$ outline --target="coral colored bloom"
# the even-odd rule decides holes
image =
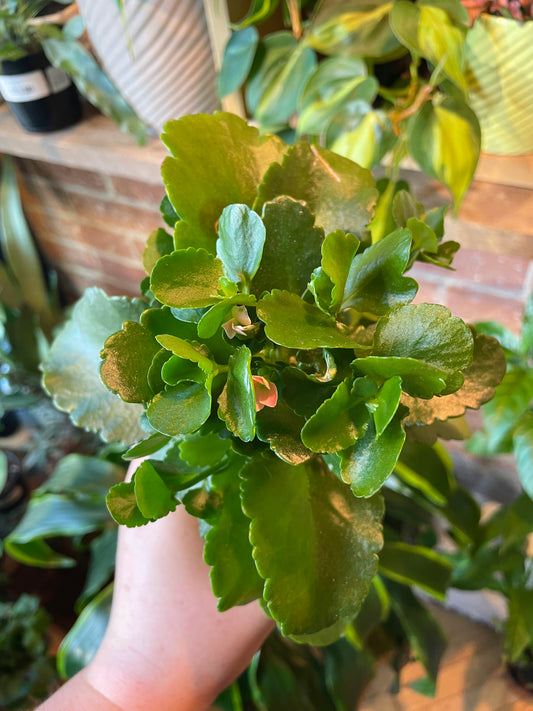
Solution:
[[[277,388],[274,383],[271,382],[262,376],[252,375],[252,379],[254,387],[256,406],[256,412],[262,410],[264,406],[272,408],[276,406],[278,398]]]
[[[248,332],[252,323],[245,306],[236,306],[232,308],[231,314],[232,318],[221,325],[229,339],[233,339],[238,334],[245,336]]]

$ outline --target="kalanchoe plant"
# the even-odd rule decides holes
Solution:
[[[200,519],[213,588],[221,610],[258,598],[285,635],[301,642],[324,644],[337,639],[361,608],[377,571],[384,507],[380,489],[394,470],[406,442],[422,437],[431,442],[469,407],[477,408],[491,396],[505,369],[499,343],[468,326],[438,304],[412,304],[418,284],[404,273],[416,257],[448,264],[451,258],[442,240],[443,210],[426,211],[404,190],[396,194],[390,215],[391,229],[375,231],[377,188],[369,171],[330,151],[301,142],[287,148],[277,136],[263,136],[236,116],[223,114],[189,116],[167,124],[162,138],[171,153],[161,168],[166,187],[165,215],[175,234],[159,230],[151,234],[143,259],[148,276],[143,285],[144,300],[109,298],[97,289],[89,290],[76,306],[70,323],[60,332],[43,367],[45,387],[79,425],[100,430],[106,438],[135,443],[127,457],[146,457],[132,481],[112,487],[106,501],[115,520],[128,526],[144,525],[167,514],[180,504]]]
[[[299,4],[291,0],[282,3],[288,28],[262,37],[257,28],[281,3],[254,1],[248,15],[236,24],[226,47],[219,79],[219,92],[222,98],[243,85],[247,112],[266,131],[287,133],[319,143],[369,168],[386,162],[391,177],[395,178],[399,163],[408,155],[430,176],[440,181],[450,190],[458,207],[472,179],[480,153],[480,130],[478,121],[469,104],[465,44],[468,28],[468,14],[459,0],[397,0],[389,2],[378,0],[328,0]]]

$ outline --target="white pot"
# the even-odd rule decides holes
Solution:
[[[126,23],[120,14],[115,0],[78,0],[78,5],[85,22],[92,45],[106,73],[139,116],[159,133],[166,121],[190,113],[211,112],[217,108],[215,72],[202,0],[124,0]]]

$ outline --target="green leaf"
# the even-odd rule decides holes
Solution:
[[[394,3],[390,17],[391,27],[399,40],[413,52],[427,59],[466,93],[467,89],[465,74],[465,45],[466,27],[461,24],[457,24],[454,17],[449,15],[446,8],[435,2],[422,2],[415,4],[400,0]]]
[[[309,210],[316,218],[315,226],[323,228],[325,235],[338,229],[358,235],[362,234],[371,216],[378,193],[371,172],[326,149],[299,142],[287,150],[281,165],[273,164],[266,173],[259,189],[257,200],[254,204],[254,209],[259,213],[264,203],[282,195],[305,202]]]
[[[303,444],[300,435],[305,420],[294,412],[284,401],[280,401],[274,408],[264,407],[256,416],[257,439],[269,443],[272,450],[282,459],[290,464],[295,465],[301,464],[306,461],[312,456],[312,452]]]
[[[2,159],[2,176],[0,188],[0,222],[1,226],[0,237],[3,257],[10,272],[23,290],[22,295],[23,300],[42,321],[45,331],[52,327],[54,320],[54,316],[51,309],[41,261],[24,214],[12,158],[5,154]]]
[[[101,355],[103,360],[100,371],[103,382],[111,391],[119,395],[125,402],[140,403],[149,401],[153,394],[148,382],[148,373],[153,360],[160,348],[152,333],[139,323],[132,321],[127,321],[121,330],[106,339]]]
[[[147,411],[148,420],[153,428],[162,433],[173,436],[195,432],[208,418],[211,411],[211,395],[203,384],[185,381],[175,386],[169,386],[163,391],[156,395],[149,405]]]
[[[361,312],[368,312],[378,315],[385,314],[412,301],[418,289],[417,283],[413,279],[402,276],[409,259],[411,240],[410,231],[401,229],[391,234],[366,249],[363,253],[355,255],[350,266],[343,285],[333,282],[339,291],[343,288],[339,309],[354,308]],[[327,268],[323,265],[327,274]],[[334,280],[333,276],[328,274]]]
[[[91,556],[87,576],[83,590],[75,606],[85,605],[109,580],[113,573],[115,568],[118,528],[115,526],[105,530],[97,537],[92,540],[90,546]]]
[[[328,140],[328,146],[335,152],[366,168],[372,169],[376,167],[393,146],[397,139],[393,131],[393,126],[391,120],[382,110],[368,110],[363,113],[356,127],[350,130],[340,132],[333,140]],[[332,135],[331,130],[328,138]]]
[[[217,250],[217,256],[224,265],[226,276],[235,283],[248,286],[258,269],[261,261],[266,234],[265,227],[260,217],[245,205],[231,205],[223,209],[219,222],[219,237],[216,244]]]
[[[533,642],[533,590],[529,589],[511,589],[509,593],[509,604],[508,619],[506,624],[505,645],[505,649],[511,663],[517,661],[523,653]]]
[[[43,540],[39,538],[23,543],[18,542],[11,537],[12,534],[3,540],[6,554],[25,565],[42,568],[68,568],[76,565],[76,561],[72,558],[57,553],[50,548]]]
[[[469,450],[479,454],[490,455],[507,450],[512,436],[512,432],[526,412],[533,397],[533,373],[531,369],[516,368],[508,371],[497,388],[493,398],[484,405],[483,412],[484,431],[475,434],[468,446]]]
[[[242,29],[233,32],[225,46],[221,68],[218,77],[218,95],[221,99],[237,90],[244,82],[249,74],[256,51],[259,40],[259,34],[256,28],[250,25]]]
[[[125,525],[128,527],[136,527],[146,525],[150,521],[141,512],[137,504],[134,481],[122,482],[114,486],[110,489],[106,498],[106,504],[110,514],[119,525]]]
[[[175,251],[171,254],[163,256],[155,265],[152,272],[150,286],[153,293],[160,302],[170,307],[183,308],[201,308],[217,302],[221,298],[218,294],[219,286],[219,279],[224,276],[221,261],[205,250],[188,248]]]
[[[358,439],[363,436],[368,426],[370,414],[366,406],[366,398],[372,396],[376,390],[375,384],[369,379],[360,379],[355,385],[363,383],[366,387],[366,392],[354,394],[349,381],[342,382],[337,388],[331,397],[322,403],[315,414],[308,419],[301,433],[303,443],[314,452],[332,453],[349,447]]]
[[[321,5],[313,20],[307,39],[316,50],[326,55],[351,54],[358,56],[382,58],[396,51],[400,46],[389,25],[389,15],[394,3],[380,0],[370,0],[356,5],[350,0],[336,0],[338,1]]]
[[[253,67],[246,88],[246,97],[248,108],[255,118],[262,126],[273,127],[280,126],[287,122],[296,111],[300,95],[307,81],[315,69],[317,61],[315,53],[305,42],[298,42],[292,33],[282,31],[265,37],[259,48],[261,62]]]
[[[325,660],[325,677],[327,688],[334,701],[336,711],[352,711],[359,706],[369,684],[375,675],[375,666],[373,657],[369,650],[363,649],[357,649],[346,639],[340,639],[322,650]]]
[[[481,131],[475,114],[461,99],[447,95],[434,98],[432,102],[426,102],[409,125],[408,145],[410,153],[426,174],[437,179],[449,188],[453,196],[455,209],[458,210],[475,172],[481,149]]]
[[[241,30],[244,28],[254,24],[258,24],[269,18],[279,5],[279,0],[253,0],[249,11],[245,17],[238,22],[231,25],[234,29]]]
[[[84,535],[97,530],[109,523],[109,516],[101,502],[87,502],[77,501],[60,494],[47,494],[42,496],[31,499],[24,516],[16,527],[9,535],[8,540],[16,544],[24,544],[43,538],[61,536],[71,537]]]
[[[156,520],[165,516],[170,512],[175,510],[177,502],[172,496],[169,490],[155,469],[149,461],[145,461],[140,464],[135,473],[134,482],[134,491],[138,508],[143,516],[151,520]]]
[[[533,499],[533,411],[529,410],[520,420],[513,434],[513,449],[519,478],[525,492]]]
[[[198,337],[204,339],[208,339],[215,336],[224,323],[231,318],[233,306],[254,306],[256,303],[256,297],[251,294],[237,294],[237,295],[223,300],[213,306],[203,314],[198,323]]]
[[[163,435],[159,433],[155,433],[132,447],[124,454],[121,456],[126,460],[131,460],[148,456],[157,452],[169,443],[172,438],[168,435]]]
[[[405,424],[414,424],[418,423],[431,424],[437,420],[442,421],[463,415],[467,408],[476,409],[493,397],[496,387],[501,381],[505,373],[506,363],[504,355],[496,340],[488,336],[474,333],[474,356],[472,364],[463,371],[464,379],[463,385],[454,393],[436,397],[429,400],[423,400],[404,395],[402,402],[411,409]]]
[[[124,99],[120,93],[108,78],[88,51],[76,40],[49,38],[42,42],[43,49],[48,59],[53,65],[62,69],[69,75],[82,95],[102,113],[110,118],[123,130],[132,134],[140,145],[145,144],[147,137],[147,127]]]
[[[366,403],[373,415],[377,438],[380,437],[391,421],[399,405],[402,392],[401,385],[401,378],[397,377],[393,377],[385,381],[379,391],[375,398]]]
[[[342,307],[347,283],[351,274],[353,261],[361,243],[357,237],[351,233],[345,234],[341,229],[327,235],[322,245],[322,270],[329,278],[332,284],[330,309],[332,313],[337,313]]]
[[[231,432],[245,442],[253,441],[255,434],[255,396],[250,367],[251,363],[251,352],[245,345],[238,349],[236,354],[230,357],[228,365],[228,375],[226,384],[218,400],[219,408],[219,415]]]
[[[380,572],[395,581],[408,585],[418,587],[439,600],[445,601],[447,590],[451,580],[452,565],[445,559],[433,550],[425,547],[399,541],[397,542],[386,542],[380,554]]]
[[[377,554],[382,544],[380,520],[383,512],[382,499],[357,500],[318,458],[294,467],[272,456],[246,464],[242,474],[242,499],[244,512],[251,518],[250,539],[254,548],[254,557],[259,574],[265,578],[264,598],[270,613],[279,624],[284,635],[302,635],[316,633],[343,620],[348,621],[356,614],[368,592],[370,583],[376,572]],[[297,538],[300,545],[288,548],[286,541]],[[280,496],[284,498],[280,509]]]
[[[271,294],[267,294],[257,304],[257,314],[265,323],[265,331],[269,339],[280,345],[292,348],[312,349],[317,348],[353,348],[358,346],[356,339],[350,329],[323,312],[317,307],[304,301],[298,296],[289,292],[274,289]]]
[[[352,446],[340,452],[341,462],[341,472],[343,480],[350,485],[355,497],[369,497],[377,492],[392,472],[405,442],[405,432],[402,425],[402,415],[396,415],[378,438],[373,419],[369,418],[367,425],[363,433]]]
[[[452,462],[445,449],[439,445],[432,446],[419,442],[407,440],[401,454],[400,458],[395,467],[395,472],[399,478],[409,486],[419,491],[432,502],[440,506],[445,505],[449,498],[455,484],[452,474]]]
[[[56,337],[42,366],[44,387],[53,398],[56,407],[69,413],[74,423],[81,427],[99,432],[105,441],[119,441],[127,444],[140,440],[145,434],[138,423],[143,408],[136,404],[127,404],[107,389],[100,379],[100,352],[107,337],[121,329],[124,321],[138,320],[145,307],[144,302],[123,297],[107,297],[103,291],[96,287],[87,290],[73,308],[70,318]]]
[[[96,501],[103,501],[110,486],[122,481],[125,472],[124,468],[113,463],[96,457],[77,454],[68,454],[59,461],[51,476],[35,491],[34,497],[47,493],[64,494],[72,498],[89,499]]]
[[[470,366],[472,362],[473,350],[473,339],[470,330],[459,318],[451,316],[449,310],[442,306],[434,304],[405,305],[378,321],[375,332],[372,356],[355,360],[353,366],[360,372],[379,377],[401,376],[404,390],[411,395],[428,397],[445,389],[447,377]]]
[[[169,196],[165,194],[162,199],[160,205],[160,211],[164,221],[169,227],[174,228],[176,224],[180,219],[168,197]],[[169,253],[174,250],[172,244],[172,248],[163,253]]]
[[[150,234],[145,248],[142,257],[143,266],[147,274],[151,273],[153,268],[157,262],[162,256],[167,255],[174,251],[173,238],[163,228],[159,228]]]
[[[260,295],[264,291],[282,288],[300,295],[304,292],[314,269],[319,266],[321,257],[321,247],[324,236],[322,229],[314,226],[314,217],[305,205],[288,197],[281,197],[263,205],[263,218],[266,229],[266,240],[260,265],[252,285],[255,294]]]
[[[436,681],[440,663],[446,647],[446,639],[440,626],[424,604],[417,599],[409,587],[388,580],[386,585],[389,590],[392,609],[396,613],[409,641],[411,647],[416,657],[423,665],[432,681]]]
[[[190,435],[179,443],[179,452],[182,460],[192,467],[216,467],[231,449],[231,444],[229,439],[221,439],[215,431],[214,433],[202,434],[198,433]]]
[[[262,596],[264,582],[257,572],[252,554],[252,548],[249,538],[250,520],[244,515],[241,506],[238,471],[232,470],[217,476],[213,481],[213,493],[223,498],[223,505],[207,520],[211,527],[206,536],[204,552],[204,559],[208,565],[212,566],[210,575],[213,592],[218,599],[218,610],[223,611],[237,605],[242,605]],[[241,461],[239,468],[243,467]]]
[[[173,155],[163,162],[162,173],[168,195],[177,213],[184,222],[177,225],[176,247],[202,247],[214,253],[217,236],[215,225],[223,209],[229,204],[242,203],[251,207],[263,175],[271,163],[282,159],[285,148],[281,140],[274,136],[260,136],[257,129],[249,126],[241,119],[229,113],[217,113],[213,116],[207,115],[186,116],[166,124],[161,138]],[[198,136],[202,136],[202,145],[198,146]]]
[[[100,645],[107,627],[111,609],[113,587],[111,583],[86,606],[62,642],[57,657],[57,664],[60,675],[65,679],[70,678],[87,666],[94,656]]]
[[[190,361],[193,363],[197,363],[199,367],[206,375],[211,374],[216,370],[216,363],[205,354],[205,347],[195,344],[177,336],[164,334],[157,337],[157,341],[165,348],[180,358]]]

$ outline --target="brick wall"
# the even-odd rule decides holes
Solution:
[[[21,170],[23,203],[30,223],[45,256],[59,271],[62,285],[71,296],[76,296],[87,286],[98,285],[111,294],[138,295],[138,283],[144,275],[141,263],[141,254],[149,233],[162,224],[159,212],[159,203],[164,193],[163,186],[30,160],[22,159],[18,161]],[[417,301],[433,301],[447,305],[453,312],[469,321],[493,319],[507,323],[514,330],[518,330],[524,302],[533,285],[533,190],[505,187],[476,181],[473,185],[462,207],[459,220],[449,219],[447,227],[447,239],[456,239],[463,245],[455,260],[455,272],[417,263],[411,273],[421,283]],[[444,191],[419,173],[407,176],[419,198],[427,206],[450,202]]]

